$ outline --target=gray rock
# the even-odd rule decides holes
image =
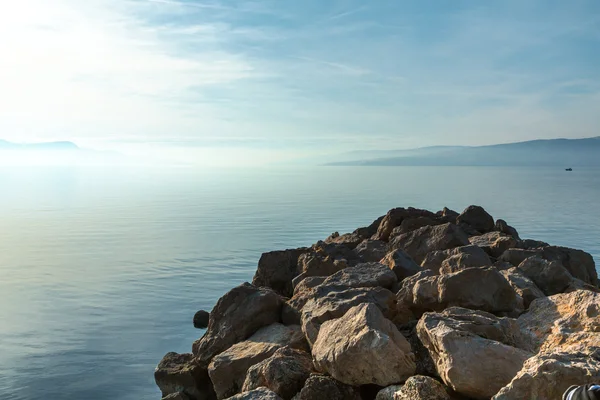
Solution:
[[[482,208],[481,206],[471,205],[464,210],[457,218],[457,224],[460,225],[464,224],[471,227],[477,231],[482,233],[486,233],[494,230],[495,224],[493,217]]]
[[[500,271],[511,285],[517,294],[519,294],[523,300],[524,309],[528,308],[532,301],[545,295],[535,284],[532,280],[521,274],[517,268],[514,267],[510,269]]]
[[[457,247],[464,246],[469,244],[468,237],[458,226],[449,223],[441,225],[424,227],[403,235],[398,236],[390,242],[390,250],[401,249],[410,255],[417,263],[421,263],[429,252],[440,250],[445,250]]]
[[[489,232],[484,234],[476,236],[471,236],[469,239],[470,243],[483,249],[486,253],[495,258],[499,257],[508,249],[517,247],[518,241],[511,236],[498,232]]]
[[[499,261],[507,262],[514,266],[518,266],[521,263],[528,258],[533,257],[542,257],[543,253],[542,249],[530,249],[512,248],[504,251],[500,257],[499,256]]]
[[[592,256],[584,251],[565,247],[551,246],[543,247],[543,253],[542,257],[550,261],[559,261],[569,272],[572,276],[581,280],[591,285],[598,286],[598,276],[594,260]]]
[[[564,292],[571,283],[573,279],[571,275],[563,266],[559,261],[550,261],[537,257],[530,257],[519,264],[518,269],[521,273],[533,281],[540,289],[544,294],[548,296]]]
[[[361,400],[360,392],[356,388],[342,383],[328,376],[317,374],[312,374],[308,379],[300,392],[292,399],[297,400]]]
[[[421,264],[421,268],[432,270],[434,273],[439,274],[444,261],[452,257],[459,256],[463,256],[459,259],[465,259],[464,266],[469,265],[473,267],[478,266],[487,266],[491,265],[491,261],[486,252],[476,245],[468,245],[445,250],[433,251],[427,254]]]
[[[154,373],[155,381],[161,391],[163,398],[173,394],[182,393],[194,399],[203,400],[207,400],[215,398],[213,389],[206,368],[198,364],[194,359],[193,354],[179,354],[172,352],[165,355],[156,368]]]
[[[513,227],[507,224],[507,222],[501,219],[498,219],[495,224],[495,230],[513,237],[515,239],[520,240],[517,230]]]
[[[331,287],[335,286],[344,288],[377,287],[381,287],[391,289],[397,282],[396,274],[385,265],[373,262],[355,265],[355,267],[349,267],[339,271],[325,279],[322,285]]]
[[[252,281],[253,285],[260,287],[267,287],[271,288],[283,296],[288,297],[292,295],[293,288],[291,283],[293,278],[298,275],[297,264],[299,255],[310,250],[307,248],[300,248],[291,250],[275,251],[262,254],[259,261],[257,270]]]
[[[328,276],[338,271],[347,267],[348,265],[345,259],[334,259],[333,257],[322,252],[311,251],[301,255],[298,260],[298,268],[300,273],[298,277],[303,279],[314,276]],[[292,286],[297,282],[298,281],[294,280]]]
[[[204,310],[200,310],[194,315],[193,320],[193,324],[195,328],[200,329],[204,329],[208,327],[210,317],[210,313]]]
[[[396,208],[391,210],[385,215],[380,224],[376,233],[373,237],[373,239],[388,241],[394,228],[399,227],[405,218],[426,217],[435,218],[436,215],[426,210],[415,209],[410,207],[408,208]]]
[[[397,278],[398,282],[400,282],[406,278],[416,274],[422,271],[421,267],[406,253],[402,250],[398,249],[388,253],[382,260],[381,263],[389,267],[393,271]]]
[[[391,385],[380,390],[377,394],[375,400],[394,400],[394,395],[401,389],[402,385]]]
[[[315,368],[319,371],[326,372],[337,380],[352,386],[371,384],[382,386],[403,382],[415,372],[416,367],[410,345],[397,329],[392,322],[385,318],[377,306],[366,303],[352,308],[340,318],[328,321],[322,325],[317,339],[312,348]]]
[[[267,388],[261,387],[244,393],[238,394],[228,398],[228,400],[283,400],[277,394]]]
[[[259,329],[280,321],[283,299],[275,292],[266,288],[258,288],[248,283],[244,283],[225,294],[217,303],[211,312],[211,316],[207,330],[202,338],[196,341],[193,346],[193,352],[202,365],[207,365],[214,356],[224,351],[234,344],[249,337]]]
[[[359,234],[354,232],[352,233],[348,233],[341,235],[337,232],[335,232],[323,241],[328,244],[330,243],[346,245],[348,248],[353,249],[366,238]]]
[[[393,229],[390,235],[390,239],[402,234],[407,233],[426,226],[430,226],[443,224],[449,222],[444,219],[421,216],[417,217],[413,217],[405,218],[400,225]]]
[[[358,257],[364,262],[379,262],[387,253],[387,243],[379,240],[367,239],[359,244],[354,250]]]
[[[409,378],[402,387],[399,392],[395,393],[393,400],[450,400],[450,397],[442,384],[436,380],[430,377],[417,375]]]
[[[467,252],[458,252],[457,254],[453,255],[442,261],[439,271],[440,274],[447,274],[461,271],[470,268],[489,266],[493,264],[487,254],[475,254]],[[469,248],[469,245],[464,247]],[[462,249],[461,247],[456,249]]]

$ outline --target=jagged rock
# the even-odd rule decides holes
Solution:
[[[520,272],[517,268],[514,267],[509,269],[500,271],[511,285],[517,294],[520,295],[523,300],[524,309],[527,309],[533,300],[545,296],[545,294],[537,287],[533,281],[522,274]]]
[[[315,342],[322,324],[329,320],[342,317],[348,310],[357,305],[365,303],[372,303],[378,306],[387,318],[395,321],[397,312],[394,293],[386,289],[378,287],[374,288],[353,288],[340,291],[332,291],[326,286],[318,286],[316,295],[307,302],[302,309],[301,317],[302,329],[310,345]]]
[[[504,251],[498,260],[509,263],[514,266],[518,266],[518,265],[528,258],[533,257],[542,257],[543,252],[539,249],[530,249],[512,248]]]
[[[282,309],[282,322],[287,325],[297,325],[301,324],[301,310],[309,299],[314,296],[314,292],[318,286],[324,282],[327,277],[322,276],[320,277],[308,277],[304,279],[295,286],[294,294],[284,305]]]
[[[473,267],[480,266],[487,266],[491,265],[491,261],[487,253],[477,246],[473,245],[468,245],[445,250],[433,251],[427,254],[421,264],[421,268],[431,270],[437,274],[439,274],[444,261],[452,257],[462,256],[458,259],[465,260],[464,266],[469,265]]]
[[[386,266],[382,264],[374,262],[355,265],[355,267],[348,267],[326,278],[322,284],[324,286],[349,288],[370,287],[382,287],[390,289],[397,283],[396,275]]]
[[[566,288],[570,285],[573,279],[571,275],[563,266],[559,261],[550,261],[537,257],[530,257],[519,264],[518,269],[521,273],[533,281],[540,289],[544,294],[548,296],[564,292]]]
[[[499,260],[495,262],[494,261],[493,266],[500,271],[508,270],[515,267],[511,264],[505,261],[504,261]]]
[[[227,400],[283,400],[277,394],[265,387],[261,387],[250,391],[246,392],[229,397]]]
[[[377,394],[375,400],[394,400],[395,397],[394,397],[396,393],[400,391],[402,385],[391,385],[380,390]]]
[[[518,317],[518,322],[524,335],[528,339],[529,346],[541,352],[563,351],[576,352],[583,352],[592,347],[600,347],[600,294],[585,290],[539,298],[532,302],[528,312]]]
[[[444,219],[432,218],[430,217],[420,216],[418,217],[413,217],[405,218],[400,225],[393,229],[389,237],[389,241],[390,240],[399,235],[410,232],[423,227],[443,224],[449,222]]]
[[[161,391],[163,398],[173,394],[182,393],[194,399],[203,400],[215,399],[214,392],[206,368],[195,362],[193,354],[181,354],[170,352],[165,355],[156,368],[154,373],[155,381]]]
[[[401,388],[400,391],[394,394],[393,400],[451,400],[444,386],[436,380],[430,377],[417,375],[409,378]]]
[[[464,210],[457,218],[457,224],[460,225],[464,224],[471,227],[477,231],[482,233],[486,233],[492,231],[495,227],[495,223],[493,217],[482,208],[481,206],[471,205]]]
[[[388,266],[395,274],[399,283],[406,278],[422,271],[421,267],[405,252],[402,250],[398,249],[388,253],[381,261],[381,263]]]
[[[177,392],[168,395],[162,398],[161,400],[191,400],[191,398],[189,396],[182,392]]]
[[[286,346],[299,349],[307,349],[305,340],[299,326],[286,326],[279,324],[273,324],[258,331],[248,339],[235,344],[225,351],[214,357],[208,368],[208,372],[218,399],[223,399],[236,394],[242,389],[247,372],[250,367],[270,357],[279,349]]]
[[[458,226],[448,223],[447,224],[432,226],[427,226],[405,234],[397,236],[390,243],[390,250],[401,249],[410,255],[417,263],[421,263],[429,252],[440,250],[445,250],[457,247],[464,246],[469,244],[468,237]]]
[[[328,244],[331,243],[338,244],[342,244],[347,246],[351,249],[353,249],[366,238],[361,235],[355,232],[351,233],[348,233],[341,235],[337,232],[335,232],[323,241]]]
[[[407,340],[411,346],[412,351],[415,356],[415,362],[416,366],[415,375],[423,375],[435,377],[438,376],[435,364],[428,351],[424,346],[418,336],[416,328],[419,320],[415,320],[405,324],[400,327],[400,331]]]
[[[597,287],[584,282],[582,280],[575,278],[573,278],[573,279],[569,285],[564,291],[564,293],[568,293],[573,292],[579,290],[587,290],[592,291],[598,293],[600,293],[600,288]]]
[[[516,247],[518,243],[517,239],[503,233],[493,231],[495,232],[489,232],[481,235],[469,237],[470,243],[483,249],[486,253],[495,258],[499,257],[508,249]]]
[[[243,386],[242,391],[246,392],[261,387],[265,387],[275,392],[284,400],[289,400],[303,388],[305,382],[312,372],[312,359],[309,353],[287,347],[278,350],[269,358],[253,366],[248,371]]]
[[[345,260],[336,260],[331,256],[312,251],[302,254],[298,259],[298,265],[299,275],[291,282],[293,287],[298,280],[313,276],[328,276],[348,266]]]
[[[457,212],[446,207],[445,206],[442,210],[437,212],[436,215],[440,216],[447,222],[452,222],[450,223],[456,224],[456,220],[457,218],[460,214]]]
[[[356,229],[353,233],[359,235],[364,238],[369,238],[375,235],[381,223],[384,218],[384,216],[380,216],[369,225],[369,226]]]
[[[328,376],[317,374],[312,374],[307,380],[303,388],[293,399],[294,400],[361,400],[360,392],[356,388],[342,383]]]
[[[550,246],[548,243],[541,241],[530,239],[524,239],[520,240],[517,247],[521,249],[533,249],[546,247]]]
[[[283,296],[288,297],[292,295],[293,290],[291,280],[298,275],[297,264],[298,258],[301,254],[309,251],[308,247],[288,250],[267,252],[261,255],[255,275],[252,282],[256,287],[267,287],[271,288]]]
[[[362,304],[349,310],[343,317],[325,322],[321,327],[318,337],[312,348],[315,368],[320,371],[329,373],[335,379],[353,386],[372,384],[383,386],[403,382],[415,372],[414,355],[409,344],[392,322],[385,318],[380,309],[372,304]]]
[[[450,308],[440,313],[425,313],[417,325],[418,336],[429,351],[435,363],[439,375],[446,385],[450,386],[454,391],[474,399],[489,399],[511,380],[521,368],[523,364],[532,354],[516,347],[524,344],[516,320],[505,318],[499,318],[488,313],[460,308]]]
[[[453,255],[443,261],[439,270],[439,274],[447,274],[456,272],[470,268],[489,266],[491,266],[492,263],[487,254],[474,254],[466,252],[458,252],[458,254]]]
[[[517,240],[520,240],[517,230],[513,227],[507,224],[507,222],[501,219],[498,219],[495,224],[495,230],[510,236]]]
[[[418,217],[422,216],[425,217],[435,218],[435,214],[426,210],[415,209],[410,207],[408,208],[396,208],[391,210],[385,215],[380,224],[376,233],[373,237],[373,239],[388,241],[389,238],[394,228],[401,225],[404,219]]]
[[[195,328],[200,329],[204,329],[208,327],[208,325],[210,317],[210,313],[204,310],[200,310],[194,315],[193,320],[193,324]]]
[[[266,288],[258,288],[248,283],[244,283],[225,294],[217,303],[211,312],[211,316],[207,330],[202,338],[196,341],[193,346],[193,353],[203,365],[207,365],[214,356],[224,351],[234,344],[247,338],[261,328],[280,321],[283,299],[275,292]]]
[[[591,348],[584,353],[542,353],[528,359],[521,370],[508,385],[503,388],[494,396],[492,400],[537,399],[561,399],[564,392],[573,385],[597,384],[600,380],[600,348]]]
[[[387,253],[387,243],[379,240],[367,239],[359,244],[354,250],[358,257],[364,262],[379,262]]]
[[[483,267],[481,268],[470,268],[454,273],[442,275],[434,275],[432,271],[427,270],[404,280],[400,289],[397,294],[398,307],[404,306],[413,311],[417,316],[427,311],[440,311],[448,307],[456,306],[497,313],[513,311],[517,304],[517,295],[512,287],[499,271],[492,267]]]
[[[596,286],[598,286],[598,276],[594,260],[592,256],[584,251],[570,248],[553,246],[543,247],[543,253],[542,257],[551,261],[559,261],[569,272],[574,277],[580,279],[586,283]]]

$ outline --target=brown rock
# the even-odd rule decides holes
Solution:
[[[476,399],[489,399],[511,380],[521,368],[523,364],[532,354],[516,347],[522,343],[518,326],[515,320],[504,318],[498,318],[488,313],[458,308],[450,308],[440,313],[426,313],[418,323],[417,330],[419,337],[432,356],[438,372],[444,383],[460,394]]]
[[[452,257],[461,256],[459,259],[465,260],[464,266],[470,265],[471,267],[482,266],[487,266],[491,265],[491,261],[487,253],[477,246],[473,245],[468,245],[445,250],[429,252],[421,263],[421,267],[424,269],[429,269],[438,275],[444,261]]]
[[[247,372],[250,367],[270,357],[279,349],[286,346],[301,349],[307,349],[305,340],[299,326],[286,326],[279,324],[273,324],[258,331],[247,340],[235,344],[225,351],[214,357],[208,368],[208,372],[218,399],[223,399],[234,395],[242,389]]]
[[[502,220],[503,219],[498,219],[495,224],[495,230],[510,236],[517,240],[520,240],[517,230],[513,227],[507,224],[506,221]]]
[[[451,400],[444,386],[436,380],[430,377],[417,375],[409,378],[398,392],[394,394],[393,400]]]
[[[586,283],[596,286],[598,286],[598,275],[593,257],[589,254],[583,251],[564,247],[550,246],[543,248],[543,258],[552,261],[560,261],[573,277],[580,279]]]
[[[530,257],[519,264],[518,269],[521,273],[533,281],[540,289],[544,294],[548,296],[564,292],[566,288],[570,285],[573,279],[571,275],[563,266],[559,261],[548,261],[538,257]]]
[[[354,250],[358,257],[364,262],[379,262],[387,253],[387,243],[379,240],[367,239],[359,244]]]
[[[298,259],[298,269],[300,273],[296,279],[305,279],[306,277],[317,276],[328,276],[348,266],[345,260],[336,260],[331,256],[318,252],[312,251],[302,254]],[[296,280],[293,280],[292,286],[295,286]]]
[[[316,369],[322,372],[326,372],[339,381],[354,386],[372,384],[383,386],[402,382],[415,373],[414,355],[411,351],[410,345],[397,329],[392,322],[386,319],[376,305],[366,303],[356,306],[349,310],[343,317],[326,322],[322,325],[317,339],[313,346],[312,352]]]
[[[280,320],[283,300],[278,294],[268,288],[258,288],[248,283],[244,283],[225,294],[217,303],[211,312],[211,316],[207,330],[202,338],[196,341],[193,346],[193,353],[203,365],[207,365],[214,356],[222,352],[234,344],[247,338],[259,329]]]
[[[460,225],[464,224],[471,227],[477,231],[482,233],[486,233],[492,231],[495,227],[495,223],[493,217],[488,213],[480,206],[471,205],[464,210],[457,218],[457,224]]]
[[[326,243],[342,244],[347,246],[351,249],[353,249],[366,238],[357,233],[348,233],[341,235],[337,232],[335,232],[323,241]]]
[[[325,279],[322,285],[331,287],[335,286],[345,288],[376,287],[382,287],[390,289],[397,283],[396,275],[385,265],[374,262],[363,263],[356,266],[343,269]]]
[[[283,400],[277,394],[267,388],[261,387],[244,393],[238,394],[228,398],[228,400]]]
[[[306,381],[309,377],[312,371],[312,359],[309,353],[287,347],[278,350],[269,358],[251,367],[247,372],[242,391],[246,392],[261,387],[265,387],[276,393],[284,400],[289,400],[302,389]]]
[[[297,400],[362,400],[358,390],[352,386],[346,385],[328,376],[317,374],[312,374],[308,379],[300,392],[292,399]]]
[[[172,352],[165,355],[156,368],[154,373],[155,381],[162,393],[163,398],[173,394],[182,393],[194,399],[203,400],[215,399],[215,397],[211,382],[208,375],[207,370],[196,362],[192,354],[179,354]]]
[[[519,294],[523,300],[524,309],[527,309],[533,300],[545,296],[545,294],[537,287],[533,281],[522,274],[520,272],[517,268],[514,267],[510,269],[500,271],[511,285],[517,294]]]
[[[417,263],[421,263],[429,252],[440,250],[445,250],[457,247],[464,246],[469,244],[468,237],[460,228],[452,224],[448,223],[441,225],[424,227],[403,235],[397,236],[390,244],[390,250],[402,249],[412,257]]]
[[[426,210],[415,209],[410,207],[408,208],[396,208],[391,210],[385,215],[380,224],[376,233],[372,238],[379,240],[387,241],[394,228],[401,225],[404,219],[409,218],[419,217],[421,216],[435,218],[436,215]]]
[[[379,390],[376,396],[375,400],[394,400],[394,395],[398,392],[399,392],[402,387],[402,385],[392,385]]]
[[[475,255],[461,252],[455,255],[451,256],[443,261],[439,270],[440,274],[447,274],[456,272],[470,268],[489,266],[491,266],[491,261],[487,255],[483,256]]]
[[[396,236],[416,230],[425,226],[439,225],[449,222],[444,219],[435,218],[429,217],[420,216],[418,217],[413,217],[405,218],[400,225],[393,229],[392,233],[390,235],[390,240]]]
[[[388,253],[382,260],[381,263],[388,266],[395,274],[399,283],[406,278],[422,271],[421,267],[406,253],[402,250],[398,249]]]
[[[512,248],[504,251],[499,258],[500,262],[501,261],[507,262],[514,266],[518,266],[521,263],[528,258],[533,257],[542,257],[543,253],[541,249],[528,249]]]
[[[307,248],[299,248],[297,249],[270,252],[262,254],[259,261],[257,270],[252,281],[253,285],[260,287],[267,287],[271,288],[283,296],[288,297],[292,295],[293,289],[291,283],[292,279],[298,275],[297,264],[299,255],[310,250]]]
[[[471,236],[469,239],[470,243],[483,249],[486,253],[495,258],[499,257],[508,249],[517,247],[518,241],[511,236],[498,232],[489,232],[478,236]]]

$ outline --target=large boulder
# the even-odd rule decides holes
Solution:
[[[504,251],[499,258],[499,262],[500,261],[506,262],[514,266],[518,266],[521,263],[528,258],[533,257],[542,257],[543,253],[542,249],[532,248],[528,249],[516,248],[511,248]]]
[[[154,373],[155,381],[161,392],[163,397],[179,393],[198,400],[207,400],[216,398],[206,368],[195,362],[193,354],[179,354],[171,352],[165,355],[156,368]]]
[[[211,312],[210,319],[207,330],[202,338],[196,341],[193,346],[193,353],[203,365],[207,365],[214,356],[224,351],[234,344],[249,337],[259,329],[280,321],[283,299],[275,292],[266,288],[258,288],[248,283],[244,283],[225,294],[217,303]]]
[[[387,253],[387,243],[379,240],[367,239],[359,244],[354,250],[358,257],[364,262],[379,262]]]
[[[564,292],[573,281],[573,277],[559,261],[548,261],[539,257],[530,257],[519,264],[518,269],[521,273],[533,281],[541,290],[544,294],[548,296]]]
[[[421,268],[405,251],[398,249],[388,253],[381,261],[381,263],[389,267],[393,271],[396,276],[398,281],[401,282],[402,280],[419,272],[423,270]]]
[[[456,306],[496,313],[511,312],[517,307],[518,301],[517,295],[512,287],[499,271],[492,267],[484,267],[480,268],[470,268],[454,273],[442,275],[434,275],[432,271],[427,270],[404,280],[400,289],[397,294],[398,307],[406,307],[414,312],[417,316],[427,311],[440,311],[448,307]]]
[[[208,372],[218,399],[223,399],[236,394],[242,389],[247,372],[250,367],[272,356],[277,350],[286,346],[303,350],[307,349],[306,342],[299,326],[286,326],[279,324],[273,324],[258,331],[247,340],[235,344],[225,351],[214,357],[208,368]]]
[[[421,264],[421,269],[428,269],[438,274],[442,272],[442,266],[445,260],[449,260],[446,264],[444,270],[448,272],[456,272],[461,269],[472,267],[488,266],[492,264],[490,258],[484,250],[475,245],[468,245],[445,250],[440,250],[431,252],[427,254]],[[457,269],[454,271],[450,271],[453,269]],[[457,266],[454,268],[451,266]]]
[[[293,289],[291,282],[294,277],[298,274],[297,268],[298,256],[310,250],[307,248],[300,248],[287,250],[267,252],[262,254],[259,260],[257,269],[252,282],[257,287],[263,286],[271,288],[280,294],[286,297],[291,297]]]
[[[375,400],[394,400],[395,394],[401,390],[402,386],[403,385],[391,385],[379,390],[376,396]]]
[[[445,250],[467,245],[469,244],[467,235],[457,226],[447,222],[446,224],[433,226],[427,226],[408,233],[397,236],[390,243],[390,250],[402,249],[412,257],[417,263],[421,263],[429,252],[440,250]]]
[[[584,353],[577,352],[573,353],[542,353],[528,359],[522,368],[510,383],[501,389],[492,399],[496,400],[531,399],[561,399],[563,394],[570,386],[575,385],[597,384],[600,380],[600,348],[591,348]]]
[[[442,384],[436,380],[430,377],[417,375],[409,378],[401,388],[399,391],[394,394],[393,400],[450,400],[450,397]]]
[[[389,211],[383,218],[375,235],[373,235],[373,239],[388,241],[393,230],[397,227],[407,218],[424,217],[434,218],[437,216],[430,211],[417,209],[411,207],[407,208],[396,208]]]
[[[532,280],[523,275],[517,268],[514,267],[509,269],[500,271],[511,285],[515,291],[523,300],[524,309],[528,308],[532,301],[545,295],[535,284]]]
[[[313,369],[311,355],[307,352],[287,347],[278,350],[269,358],[253,366],[248,371],[243,386],[242,391],[246,392],[261,387],[265,387],[275,392],[284,400],[289,400],[302,389],[306,381],[309,377]]]
[[[365,287],[383,287],[391,290],[397,282],[397,278],[394,272],[390,270],[387,266],[376,262],[362,263],[354,267],[349,267],[339,271],[325,279],[322,285],[332,287],[354,288]]]
[[[594,259],[590,254],[580,250],[565,247],[549,246],[543,248],[543,258],[552,261],[560,261],[573,277],[580,279],[586,283],[596,286],[598,286],[598,277]]]
[[[292,282],[293,287],[297,286],[298,282],[308,277],[317,276],[328,276],[348,266],[346,260],[339,259],[337,260],[331,256],[318,252],[312,251],[302,254],[298,259],[298,268],[299,274]]]
[[[228,400],[283,400],[276,393],[264,387],[261,387],[256,389],[239,394],[233,396],[228,398]]]
[[[466,225],[481,233],[486,233],[494,230],[495,224],[493,217],[482,208],[481,206],[471,205],[464,210],[457,218],[457,225]]]
[[[303,388],[293,399],[294,400],[361,400],[361,398],[359,390],[349,385],[344,384],[328,376],[317,374],[312,374],[307,380]]]
[[[204,310],[198,310],[200,311],[196,312],[193,318],[193,326],[198,329],[206,329],[208,326],[210,318],[210,313]]]
[[[425,313],[417,325],[418,336],[429,351],[436,365],[437,371],[442,380],[456,392],[474,399],[489,399],[511,380],[521,368],[523,364],[532,354],[517,347],[523,344],[516,320],[505,318],[500,318],[488,313],[460,308],[450,308],[440,313]]]
[[[352,249],[353,249],[366,238],[356,232],[350,233],[346,233],[341,235],[337,232],[333,232],[330,236],[326,238],[324,242],[328,244],[331,243],[338,244],[342,244]]]
[[[405,218],[400,225],[393,229],[389,237],[389,241],[390,240],[399,235],[410,232],[423,227],[427,226],[438,225],[450,222],[438,217],[435,218],[422,216],[419,217],[413,217]]]
[[[312,351],[315,368],[320,371],[327,373],[337,380],[353,386],[372,384],[383,386],[403,382],[415,372],[416,367],[410,345],[391,321],[385,318],[379,308],[372,304],[362,304],[349,310],[343,317],[326,322],[322,325],[317,339],[313,346]]]
[[[470,243],[483,249],[486,253],[495,258],[500,257],[507,249],[514,248],[518,245],[518,241],[514,237],[498,232],[489,232],[481,235],[469,237]]]

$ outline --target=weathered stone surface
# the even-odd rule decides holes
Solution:
[[[357,233],[348,233],[341,235],[337,232],[335,232],[327,238],[326,238],[324,242],[327,243],[342,244],[347,246],[351,249],[353,249],[366,238]]]
[[[518,319],[521,329],[528,341],[529,346],[541,352],[565,351],[574,352],[585,352],[588,348],[600,347],[600,294],[585,290],[539,298],[532,302],[527,313],[521,315]]]
[[[541,241],[530,239],[523,239],[521,240],[520,240],[517,247],[521,249],[533,249],[551,246],[548,243]]]
[[[473,249],[480,249],[475,246],[464,246],[464,247],[453,249],[454,250],[459,250],[454,254],[442,261],[439,271],[440,274],[447,274],[457,272],[469,268],[491,266],[492,262],[485,252],[480,253]],[[469,249],[469,251],[460,251],[459,249]]]
[[[194,354],[202,364],[207,365],[214,356],[222,352],[234,344],[247,338],[259,329],[272,323],[280,321],[283,299],[275,292],[266,288],[258,288],[248,283],[244,283],[225,294],[217,303],[211,312],[211,317],[205,335],[194,343],[193,348]]]
[[[336,260],[333,257],[320,252],[311,251],[303,254],[298,258],[298,266],[299,274],[297,278],[305,279],[306,277],[317,276],[328,276],[348,266],[345,259]],[[293,280],[292,287],[297,280]]]
[[[379,262],[387,253],[387,243],[379,240],[367,239],[359,244],[354,250],[358,257],[364,262]]]
[[[378,307],[372,304],[362,304],[349,310],[343,317],[325,322],[321,327],[318,337],[313,346],[312,352],[316,369],[322,372],[326,372],[339,381],[354,386],[372,384],[383,386],[403,382],[415,372],[414,355],[411,351],[410,345],[391,321],[385,318]]]
[[[313,370],[311,354],[303,351],[285,347],[278,350],[269,358],[251,367],[247,372],[242,391],[245,392],[261,387],[265,387],[275,392],[284,400],[289,400],[303,388],[305,382]]]
[[[189,396],[182,392],[178,392],[167,395],[161,399],[163,400],[191,400]]]
[[[454,224],[456,224],[456,220],[457,218],[460,214],[457,212],[446,207],[445,206],[442,210],[437,212],[436,215],[441,216],[446,222],[450,222]]]
[[[388,319],[395,320],[397,311],[394,294],[390,291],[386,289],[378,287],[374,288],[355,288],[339,291],[330,291],[327,286],[319,286],[317,289],[318,293],[305,304],[302,310],[301,320],[302,324],[302,329],[308,341],[311,345],[315,342],[322,324],[329,320],[342,317],[348,310],[357,305],[365,303],[372,303],[379,307],[384,314]]]
[[[417,375],[409,378],[398,392],[394,394],[393,400],[451,400],[444,386],[436,380],[430,377]]]
[[[501,261],[507,262],[514,266],[518,266],[521,263],[528,258],[533,257],[541,257],[543,253],[540,249],[530,249],[512,248],[504,251],[499,258],[500,262]]]
[[[256,287],[267,287],[271,288],[283,296],[288,297],[292,295],[293,288],[291,282],[294,277],[298,275],[297,264],[299,255],[310,250],[307,248],[289,249],[288,250],[267,252],[261,255],[255,275],[252,282]]]
[[[394,400],[394,395],[398,392],[399,392],[402,386],[403,385],[392,385],[382,389],[378,392],[376,397],[375,400]]]
[[[397,294],[398,306],[405,306],[413,311],[417,316],[426,311],[440,311],[448,307],[456,306],[497,313],[513,311],[517,304],[517,295],[512,287],[499,271],[492,267],[483,267],[481,268],[470,268],[454,273],[442,275],[435,275],[430,271],[420,273],[404,280],[400,289]]]
[[[283,400],[276,393],[264,387],[261,387],[256,389],[229,397],[228,400]]]
[[[192,354],[179,354],[172,352],[165,355],[156,368],[154,373],[155,381],[162,393],[163,398],[180,392],[194,399],[203,400],[207,400],[215,398],[213,389],[206,368],[196,363]]]
[[[218,399],[223,399],[238,393],[242,388],[248,369],[252,366],[270,357],[279,349],[286,346],[299,349],[307,349],[304,337],[299,326],[286,326],[279,324],[273,324],[258,331],[247,340],[235,344],[225,351],[214,357],[208,368],[208,372]]]
[[[360,392],[356,388],[342,383],[328,376],[317,374],[312,374],[308,379],[300,392],[292,399],[295,400],[361,400]]]
[[[471,227],[477,231],[482,233],[486,233],[494,230],[495,224],[493,217],[482,208],[481,206],[471,205],[464,210],[457,218],[457,224],[459,225],[464,224]]]
[[[410,232],[423,227],[427,226],[438,225],[443,224],[449,222],[444,219],[440,218],[436,218],[421,216],[417,217],[413,217],[405,218],[400,225],[393,229],[391,234],[389,238],[391,239],[399,235]]]
[[[514,267],[507,270],[500,271],[511,285],[517,294],[520,295],[523,300],[524,309],[528,308],[532,301],[545,295],[535,284],[532,280],[523,275],[517,268]]]
[[[575,278],[573,278],[573,279],[569,285],[564,291],[564,293],[568,293],[573,292],[579,290],[589,290],[598,293],[600,293],[600,288],[597,287],[584,282],[582,280]]]
[[[390,252],[382,259],[381,263],[388,266],[395,274],[399,283],[406,278],[422,271],[421,267],[405,252],[403,250],[397,249],[397,250]]]
[[[514,239],[519,240],[520,240],[519,234],[515,228],[507,224],[507,222],[501,219],[498,219],[495,224],[495,230],[497,231],[513,237]]]
[[[408,218],[421,217],[421,216],[426,217],[435,218],[435,214],[426,210],[415,209],[410,207],[408,208],[396,208],[391,210],[385,215],[380,224],[376,233],[373,237],[373,239],[387,241],[389,238],[394,228],[400,226],[404,219]]]
[[[573,385],[597,384],[600,380],[600,348],[591,348],[584,353],[545,353],[539,354],[527,360],[522,368],[510,383],[499,391],[492,399],[496,400],[531,399],[561,399],[564,392]]]
[[[438,372],[444,383],[460,394],[476,399],[489,399],[511,380],[521,368],[523,364],[532,354],[516,347],[523,344],[518,326],[515,320],[506,318],[498,318],[488,313],[459,308],[450,308],[440,313],[426,313],[418,323],[417,330],[419,337],[432,356]]]
[[[495,232],[489,232],[481,235],[469,237],[470,243],[483,249],[486,253],[495,258],[499,257],[508,249],[516,247],[518,243],[517,239],[503,233],[493,231]]]
[[[467,265],[478,266],[487,266],[491,265],[491,261],[487,253],[477,246],[473,245],[468,245],[445,250],[433,251],[427,254],[421,264],[421,268],[431,270],[437,274],[439,274],[443,261],[455,256],[463,256],[460,258],[469,259],[465,261]]]
[[[193,324],[195,328],[200,329],[204,329],[208,327],[208,325],[210,317],[210,313],[204,310],[198,310],[200,311],[196,312],[193,318]]]
[[[429,252],[440,250],[445,250],[457,247],[464,246],[469,244],[468,237],[458,226],[448,223],[447,224],[432,226],[427,226],[405,234],[397,236],[390,243],[390,250],[401,249],[410,255],[417,263],[421,263]]]
[[[580,279],[586,283],[596,286],[598,286],[598,277],[594,260],[591,255],[581,250],[555,246],[543,247],[543,258],[552,261],[559,261],[569,272],[574,277]]]
[[[374,262],[358,264],[354,267],[348,267],[332,275],[325,279],[322,285],[331,287],[336,286],[346,288],[373,287],[382,287],[390,289],[397,283],[396,275],[385,265]]]
[[[416,363],[415,375],[423,375],[435,377],[438,376],[435,364],[428,351],[424,346],[418,336],[416,328],[417,326],[418,320],[414,320],[400,326],[400,331],[407,340],[411,346],[412,351],[415,356],[415,365]]]
[[[573,279],[571,275],[563,266],[559,261],[550,261],[537,257],[530,257],[519,264],[518,269],[521,273],[533,281],[540,289],[544,294],[548,296],[564,292],[566,288],[570,285]]]

